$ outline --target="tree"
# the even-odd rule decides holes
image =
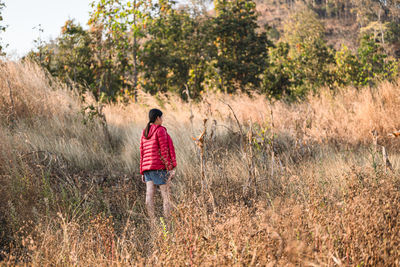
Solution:
[[[74,22],[74,20],[67,20],[61,30],[61,34],[57,38],[46,43],[39,37],[35,41],[36,47],[25,57],[36,62],[48,70],[50,74],[58,78],[65,83],[74,87],[77,85],[84,85],[80,87],[82,89],[81,93],[84,93],[89,87],[96,97],[96,93],[97,93],[93,70],[94,58],[90,46],[92,42],[92,37],[89,31],[83,29],[82,26]],[[39,34],[44,30],[39,27]]]
[[[143,79],[142,83],[145,90],[153,94],[158,92],[175,91],[185,98],[188,88],[192,97],[197,97],[203,88],[204,76],[206,65],[212,58],[213,50],[212,41],[210,36],[211,21],[200,12],[191,10],[186,8],[178,10],[173,9],[174,1],[161,1],[154,7],[152,23],[148,27],[147,40],[143,45],[143,52],[141,58],[143,65]]]
[[[343,46],[341,50],[336,52],[335,61],[336,59],[336,81],[339,86],[350,85],[359,86],[374,86],[378,80],[394,80],[398,72],[399,63],[394,60],[389,58],[384,52],[382,45],[375,40],[372,35],[364,35],[361,39],[356,55],[351,53],[346,46]]]
[[[215,3],[216,16],[214,20],[214,43],[217,49],[216,65],[215,66],[221,77],[223,86],[226,92],[233,93],[238,86],[243,90],[259,87],[261,81],[260,76],[266,67],[268,46],[270,45],[265,32],[258,32],[256,8],[255,2],[251,0],[216,0]]]
[[[353,0],[354,6],[354,11],[357,16],[357,20],[361,27],[361,35],[370,34],[374,34],[375,37],[379,36],[380,39],[383,44],[385,43],[385,34],[389,28],[388,25],[392,22],[398,23],[400,19],[400,0]]]
[[[296,12],[291,13],[285,22],[283,27],[284,29],[283,40],[293,47],[299,44],[307,42],[311,43],[318,42],[322,41],[324,37],[325,33],[324,26],[319,19],[316,13],[307,7],[303,5],[298,5]]]
[[[373,85],[377,79],[390,79],[394,78],[397,73],[398,69],[398,63],[388,58],[385,52],[380,44],[376,42],[374,38],[370,35],[366,35],[361,38],[360,46],[357,51],[359,61],[360,61],[361,68],[358,82],[362,85]]]
[[[160,92],[166,92],[172,89],[173,86],[187,74],[187,69],[180,55],[181,50],[177,47],[182,40],[182,19],[185,19],[184,14],[179,14],[171,7],[176,3],[173,1],[161,0],[153,6],[153,19],[147,30],[148,39],[143,46],[143,52],[141,56],[141,60],[143,67],[144,78],[142,84],[145,90],[153,94]]]
[[[355,55],[349,50],[347,46],[343,45],[341,49],[335,53],[336,69],[335,67],[336,77],[335,82],[337,86],[355,85],[356,86],[361,85],[360,80],[361,82],[360,75],[361,69],[362,67],[359,60],[358,61],[357,55]]]
[[[137,0],[100,0],[96,6],[96,2],[92,2],[92,7],[96,9],[91,13],[91,17],[88,24],[90,25],[95,36],[95,43],[92,47],[98,62],[96,72],[100,90],[105,89],[109,95],[114,96],[118,92],[118,88],[122,86],[129,90],[134,90],[136,100],[136,95],[138,76],[138,62],[139,43],[138,39],[144,36],[144,30],[149,18],[148,10],[151,5],[151,1]],[[112,86],[113,82],[121,86]]]
[[[296,85],[295,81],[297,80],[293,79],[295,70],[295,65],[293,61],[289,59],[289,54],[290,48],[288,44],[284,42],[279,42],[277,45],[269,50],[269,63],[266,69],[263,74],[263,80],[261,88],[261,91],[266,94],[269,98],[273,98],[278,99],[284,96],[288,96],[292,95]]]
[[[93,64],[93,58],[91,52],[90,45],[92,41],[91,37],[88,31],[84,30],[81,25],[77,24],[72,20],[67,20],[62,28],[61,35],[56,39],[57,49],[50,50],[50,60],[53,61],[50,65],[50,72],[54,75],[59,77],[66,82],[72,81],[75,83],[83,84],[89,86],[90,88],[94,88],[94,83],[93,74],[90,68]]]
[[[332,86],[334,81],[334,56],[333,49],[329,48],[324,38],[324,27],[317,17],[317,14],[305,6],[301,7],[296,7],[297,11],[291,14],[285,23],[283,37],[277,48],[271,49],[270,54],[269,68],[266,69],[263,76],[263,90],[269,95],[276,97],[288,96],[295,98],[303,96],[311,90],[315,91],[323,86]]]

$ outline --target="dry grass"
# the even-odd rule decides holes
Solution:
[[[0,66],[0,247],[3,263],[12,265],[28,263],[35,266],[66,265],[83,266],[170,265],[365,266],[398,266],[400,248],[399,189],[399,141],[386,135],[400,126],[396,111],[400,103],[400,86],[384,82],[377,89],[361,89],[348,88],[335,92],[323,91],[301,103],[268,102],[260,95],[228,95],[207,92],[200,103],[185,103],[172,94],[153,97],[141,92],[138,103],[104,105],[107,126],[105,130],[100,117],[89,120],[89,114],[81,112],[86,105],[95,104],[87,95],[88,102],[82,103],[79,98],[55,80],[47,77],[36,65],[6,62]],[[150,229],[144,207],[144,187],[138,175],[140,133],[147,121],[147,112],[152,106],[164,110],[166,125],[176,145],[178,165],[178,172],[173,184],[174,212],[169,221],[161,221],[155,229]],[[205,179],[201,182],[199,153],[192,139],[203,131],[203,118],[208,118],[205,146]],[[379,154],[372,146],[371,132],[374,128],[379,134],[378,143],[386,146],[395,171],[386,170]],[[241,134],[247,135],[251,126],[254,138],[250,145]],[[200,187],[203,182],[207,185],[203,195]],[[240,128],[230,108],[234,111],[240,123]]]

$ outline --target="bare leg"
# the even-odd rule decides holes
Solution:
[[[146,183],[146,206],[148,214],[152,222],[155,222],[155,217],[154,198],[155,186],[153,182],[154,181],[149,181],[147,182]]]
[[[171,206],[170,199],[170,184],[169,180],[166,184],[162,185],[160,185],[160,189],[163,200],[163,206],[164,216],[169,219]]]

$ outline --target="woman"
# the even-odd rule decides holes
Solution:
[[[174,177],[175,173],[174,169],[176,165],[175,149],[172,140],[168,134],[166,128],[162,126],[163,119],[162,118],[163,113],[157,109],[152,109],[149,113],[149,121],[141,136],[140,151],[140,172],[142,176],[142,181],[146,183],[146,207],[151,220],[154,222],[155,220],[154,197],[155,187],[159,185],[163,201],[163,209],[165,217],[169,217],[170,211],[170,180]]]

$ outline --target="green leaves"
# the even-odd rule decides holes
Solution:
[[[131,100],[139,89],[155,94],[162,92],[176,92],[184,98],[188,96],[194,98],[201,97],[204,90],[217,90],[233,93],[241,90],[249,93],[254,90],[260,91],[272,98],[286,97],[291,100],[300,99],[310,92],[318,93],[319,87],[328,87],[333,90],[340,86],[353,85],[357,86],[374,85],[377,80],[393,79],[398,71],[398,61],[387,57],[381,37],[388,41],[397,42],[400,27],[396,24],[388,24],[383,36],[363,38],[356,52],[344,47],[337,52],[327,44],[324,26],[317,14],[306,6],[293,8],[294,13],[289,16],[283,28],[276,28],[265,25],[260,30],[255,1],[241,0],[215,0],[215,16],[209,16],[205,10],[197,7],[174,8],[175,0],[99,0],[91,2],[92,10],[89,22],[90,29],[86,30],[72,21],[67,21],[55,42],[46,44],[38,43],[37,54],[31,52],[31,57],[36,59],[53,74],[69,84],[73,82],[83,84],[82,88],[89,88],[98,99],[114,100],[119,99]],[[314,1],[306,1],[307,5],[322,7]],[[274,45],[267,36],[277,41]]]
[[[359,47],[356,54],[351,53],[346,46],[343,46],[341,50],[337,51],[335,56],[336,64],[336,81],[339,86],[349,85],[360,86],[373,85],[378,81],[384,79],[390,79],[388,80],[395,79],[398,68],[398,62],[392,59],[389,59],[380,46],[372,37],[372,35],[364,35],[361,39]]]
[[[160,15],[154,18],[151,24],[148,25],[148,35],[149,39],[143,45],[143,52],[141,58],[143,62],[144,77],[147,81],[141,85],[151,93],[171,91],[176,91],[180,92],[184,87],[187,80],[190,63],[190,56],[192,55],[190,49],[189,39],[185,38],[190,31],[194,30],[195,25],[189,15],[184,11],[174,11],[166,0],[156,6],[154,11]]]
[[[324,39],[324,28],[314,12],[304,7],[291,15],[284,26],[283,42],[279,43],[277,47],[270,50],[270,68],[265,70],[263,78],[263,86],[262,90],[271,97],[278,98],[286,96],[293,100],[304,96],[311,91],[316,91],[321,87],[326,86],[331,87],[334,79],[334,52],[326,43]]]
[[[312,43],[324,41],[323,40],[325,33],[324,26],[318,18],[316,13],[306,7],[302,7],[297,11],[290,15],[284,24],[284,30],[283,41],[288,42],[290,46],[295,46],[302,43]]]
[[[101,0],[92,14],[89,24],[92,28],[101,27],[99,38],[97,38],[93,47],[93,53],[100,64],[95,64],[101,66],[95,72],[96,87],[104,88],[107,94],[114,97],[121,91],[127,91],[137,90],[138,66],[137,61],[140,52],[138,38],[145,37],[145,28],[150,16],[151,2],[142,0],[119,0]]]
[[[259,77],[266,67],[267,49],[270,44],[265,33],[258,33],[257,16],[255,12],[255,2],[245,0],[231,1],[217,0],[215,6],[217,15],[213,22],[213,32],[214,42],[217,52],[217,58],[216,68],[220,70],[220,74],[223,81],[222,89],[230,93],[234,92],[239,87],[244,90],[258,87],[261,81]]]

